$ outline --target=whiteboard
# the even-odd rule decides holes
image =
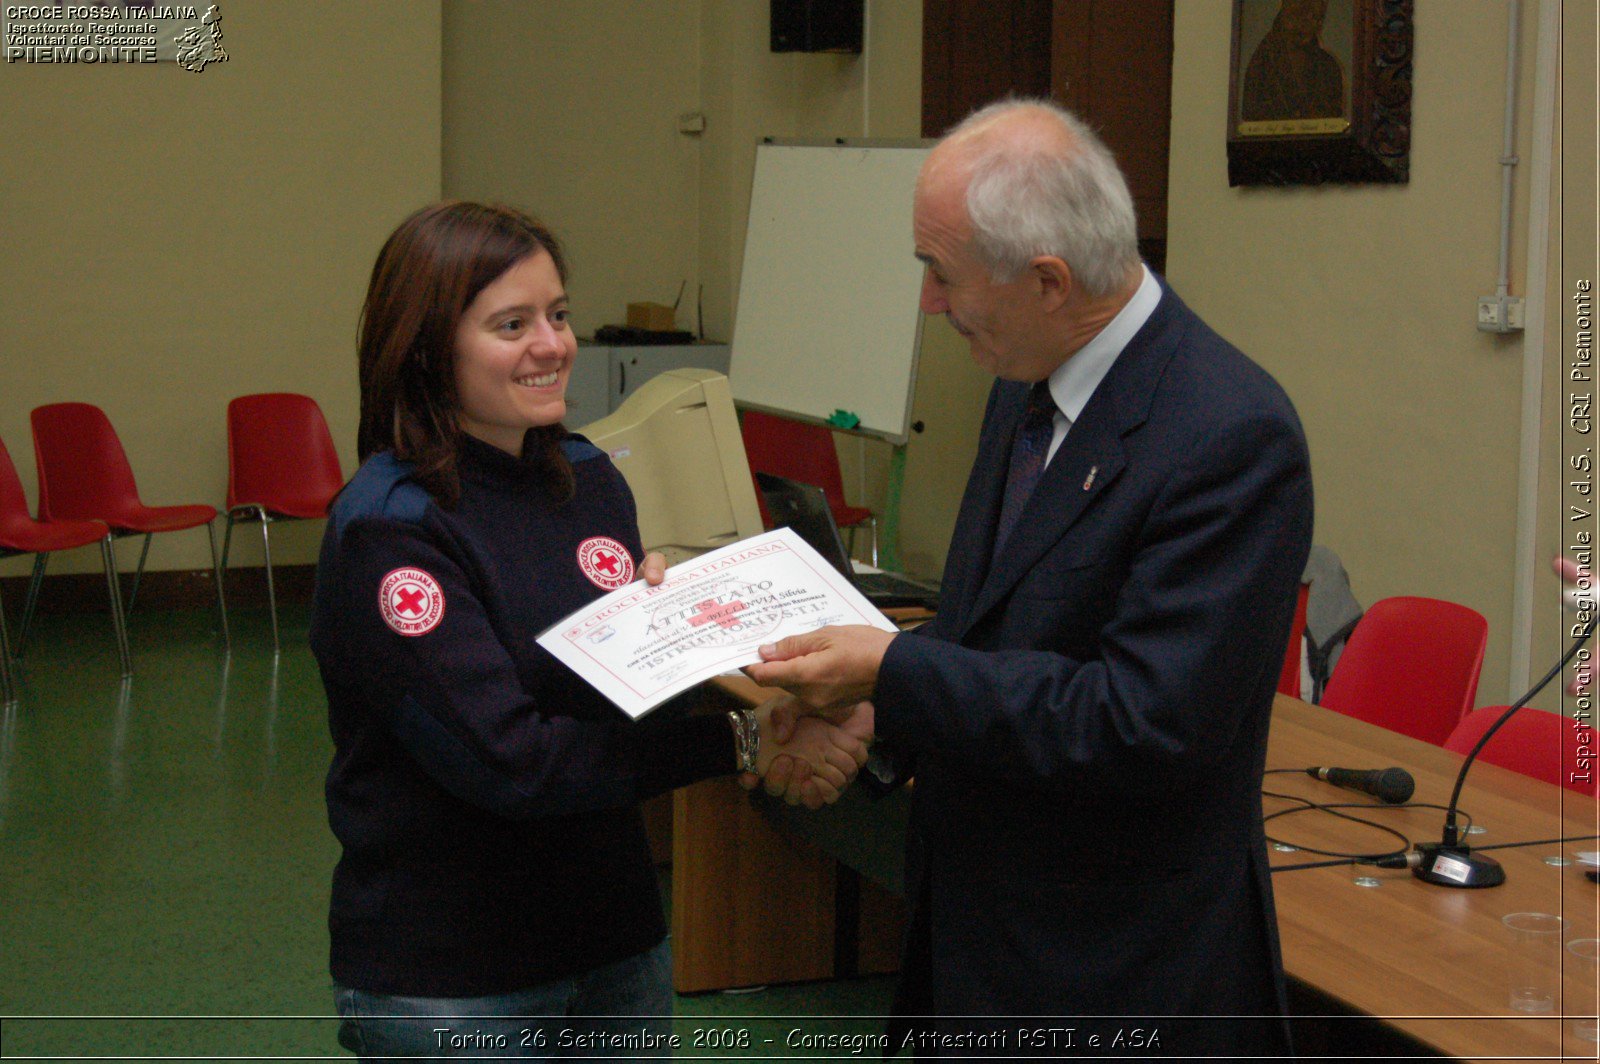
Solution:
[[[820,421],[843,409],[860,417],[858,430],[904,444],[909,430],[921,319],[918,301],[924,266],[913,257],[912,198],[917,174],[930,147],[916,142],[880,143],[836,144],[761,143],[757,150],[729,373],[734,398],[739,404]]]

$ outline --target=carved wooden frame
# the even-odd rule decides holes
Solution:
[[[1248,124],[1241,122],[1241,17],[1244,0],[1234,0],[1227,143],[1229,185],[1296,185],[1330,183],[1408,183],[1409,176],[1413,38],[1413,0],[1354,0],[1349,127],[1339,132],[1303,132],[1292,127],[1314,125],[1309,122],[1280,122],[1285,132],[1261,132],[1262,122]],[[1255,132],[1241,134],[1241,126],[1255,126]]]

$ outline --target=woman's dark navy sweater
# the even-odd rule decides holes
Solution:
[[[574,498],[557,504],[533,465],[468,437],[460,456],[460,505],[446,511],[409,476],[410,466],[383,452],[365,463],[335,503],[320,556],[310,640],[327,692],[335,751],[326,786],[330,825],[344,849],[334,873],[330,918],[332,975],[340,985],[390,995],[469,997],[511,991],[593,968],[648,949],[664,938],[665,924],[638,804],[644,798],[736,767],[731,732],[721,715],[633,722],[534,642],[547,627],[606,592],[579,566],[579,547],[598,536],[613,540],[642,562],[634,502],[620,474],[600,451],[576,435],[563,444],[577,478]]]

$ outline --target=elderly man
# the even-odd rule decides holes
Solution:
[[[1010,101],[974,113],[929,154],[914,195],[915,254],[927,265],[921,309],[945,316],[996,380],[949,552],[938,619],[919,632],[893,635],[862,627],[832,627],[765,647],[753,679],[786,689],[826,716],[870,698],[878,737],[916,777],[908,842],[907,893],[912,915],[896,1012],[903,1016],[1022,1016],[1072,1019],[1075,1033],[1050,1046],[963,1040],[968,1024],[947,1019],[939,1030],[910,1029],[912,1045],[942,1053],[1056,1051],[1139,1029],[1161,1055],[1272,1055],[1285,1049],[1284,992],[1259,801],[1271,702],[1313,524],[1308,453],[1294,409],[1276,382],[1197,318],[1138,258],[1131,196],[1108,151],[1078,119],[1048,103]]]

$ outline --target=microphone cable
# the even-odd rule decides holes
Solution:
[[[1399,830],[1383,823],[1341,811],[1346,809],[1363,810],[1396,810],[1412,808],[1445,810],[1445,806],[1434,803],[1412,802],[1398,804],[1353,802],[1325,803],[1302,797],[1263,789],[1261,796],[1299,803],[1295,806],[1263,815],[1263,825],[1279,818],[1314,810],[1377,830],[1398,839],[1401,845],[1398,849],[1376,853],[1367,852],[1355,853],[1328,850],[1302,845],[1270,835],[1265,836],[1267,842],[1282,846],[1292,846],[1295,850],[1334,859],[1327,861],[1277,866],[1270,869],[1271,873],[1350,864],[1378,864],[1383,861],[1402,858],[1410,851],[1412,844],[1408,836]],[[1300,774],[1302,769],[1268,769],[1264,774]],[[1463,811],[1459,814],[1464,817],[1469,828],[1472,823],[1471,816]]]
[[[1435,803],[1408,803],[1404,805],[1353,803],[1318,803],[1302,797],[1263,790],[1263,796],[1302,803],[1297,806],[1264,815],[1263,823],[1281,817],[1316,810],[1385,832],[1402,840],[1402,848],[1389,852],[1352,854],[1319,849],[1265,835],[1266,842],[1292,847],[1298,851],[1330,858],[1329,860],[1274,866],[1268,870],[1273,874],[1318,868],[1368,864],[1383,868],[1411,868],[1411,841],[1399,830],[1372,820],[1338,811],[1342,809],[1381,809],[1426,808],[1444,810],[1448,807]],[[1477,845],[1473,849],[1487,851],[1600,841],[1600,832],[1589,834]],[[1458,807],[1457,814],[1465,820],[1464,833],[1471,830],[1472,816]],[[1299,770],[1279,769],[1268,771],[1293,773]]]
[[[1263,815],[1263,825],[1277,818],[1315,809],[1375,829],[1402,840],[1402,849],[1378,854],[1350,854],[1302,846],[1266,835],[1266,841],[1282,846],[1292,846],[1297,850],[1326,857],[1331,860],[1278,866],[1269,869],[1270,874],[1316,868],[1368,864],[1389,868],[1413,867],[1413,859],[1420,860],[1420,851],[1413,851],[1411,842],[1405,834],[1387,825],[1338,811],[1342,809],[1417,808],[1441,809],[1446,813],[1446,835],[1459,837],[1469,834],[1473,820],[1458,804],[1468,767],[1500,727],[1556,677],[1593,633],[1600,618],[1591,619],[1566,652],[1550,671],[1488,728],[1467,755],[1456,779],[1448,806],[1431,803],[1406,803],[1394,805],[1379,803],[1320,803],[1299,796],[1261,790],[1262,796],[1301,803],[1297,806]],[[1486,845],[1474,849],[1489,850],[1590,840],[1595,835]],[[1266,769],[1264,774],[1300,773],[1303,769]],[[1457,817],[1465,820],[1465,827],[1457,829]]]
[[[1420,852],[1413,851],[1408,853],[1386,855],[1374,861],[1346,860],[1311,863],[1273,868],[1272,872],[1348,864],[1370,863],[1384,869],[1414,869],[1420,865],[1422,858]],[[1588,835],[1499,843],[1473,847],[1475,851],[1480,850],[1486,851],[1581,842],[1592,842],[1600,839],[1600,833]]]

